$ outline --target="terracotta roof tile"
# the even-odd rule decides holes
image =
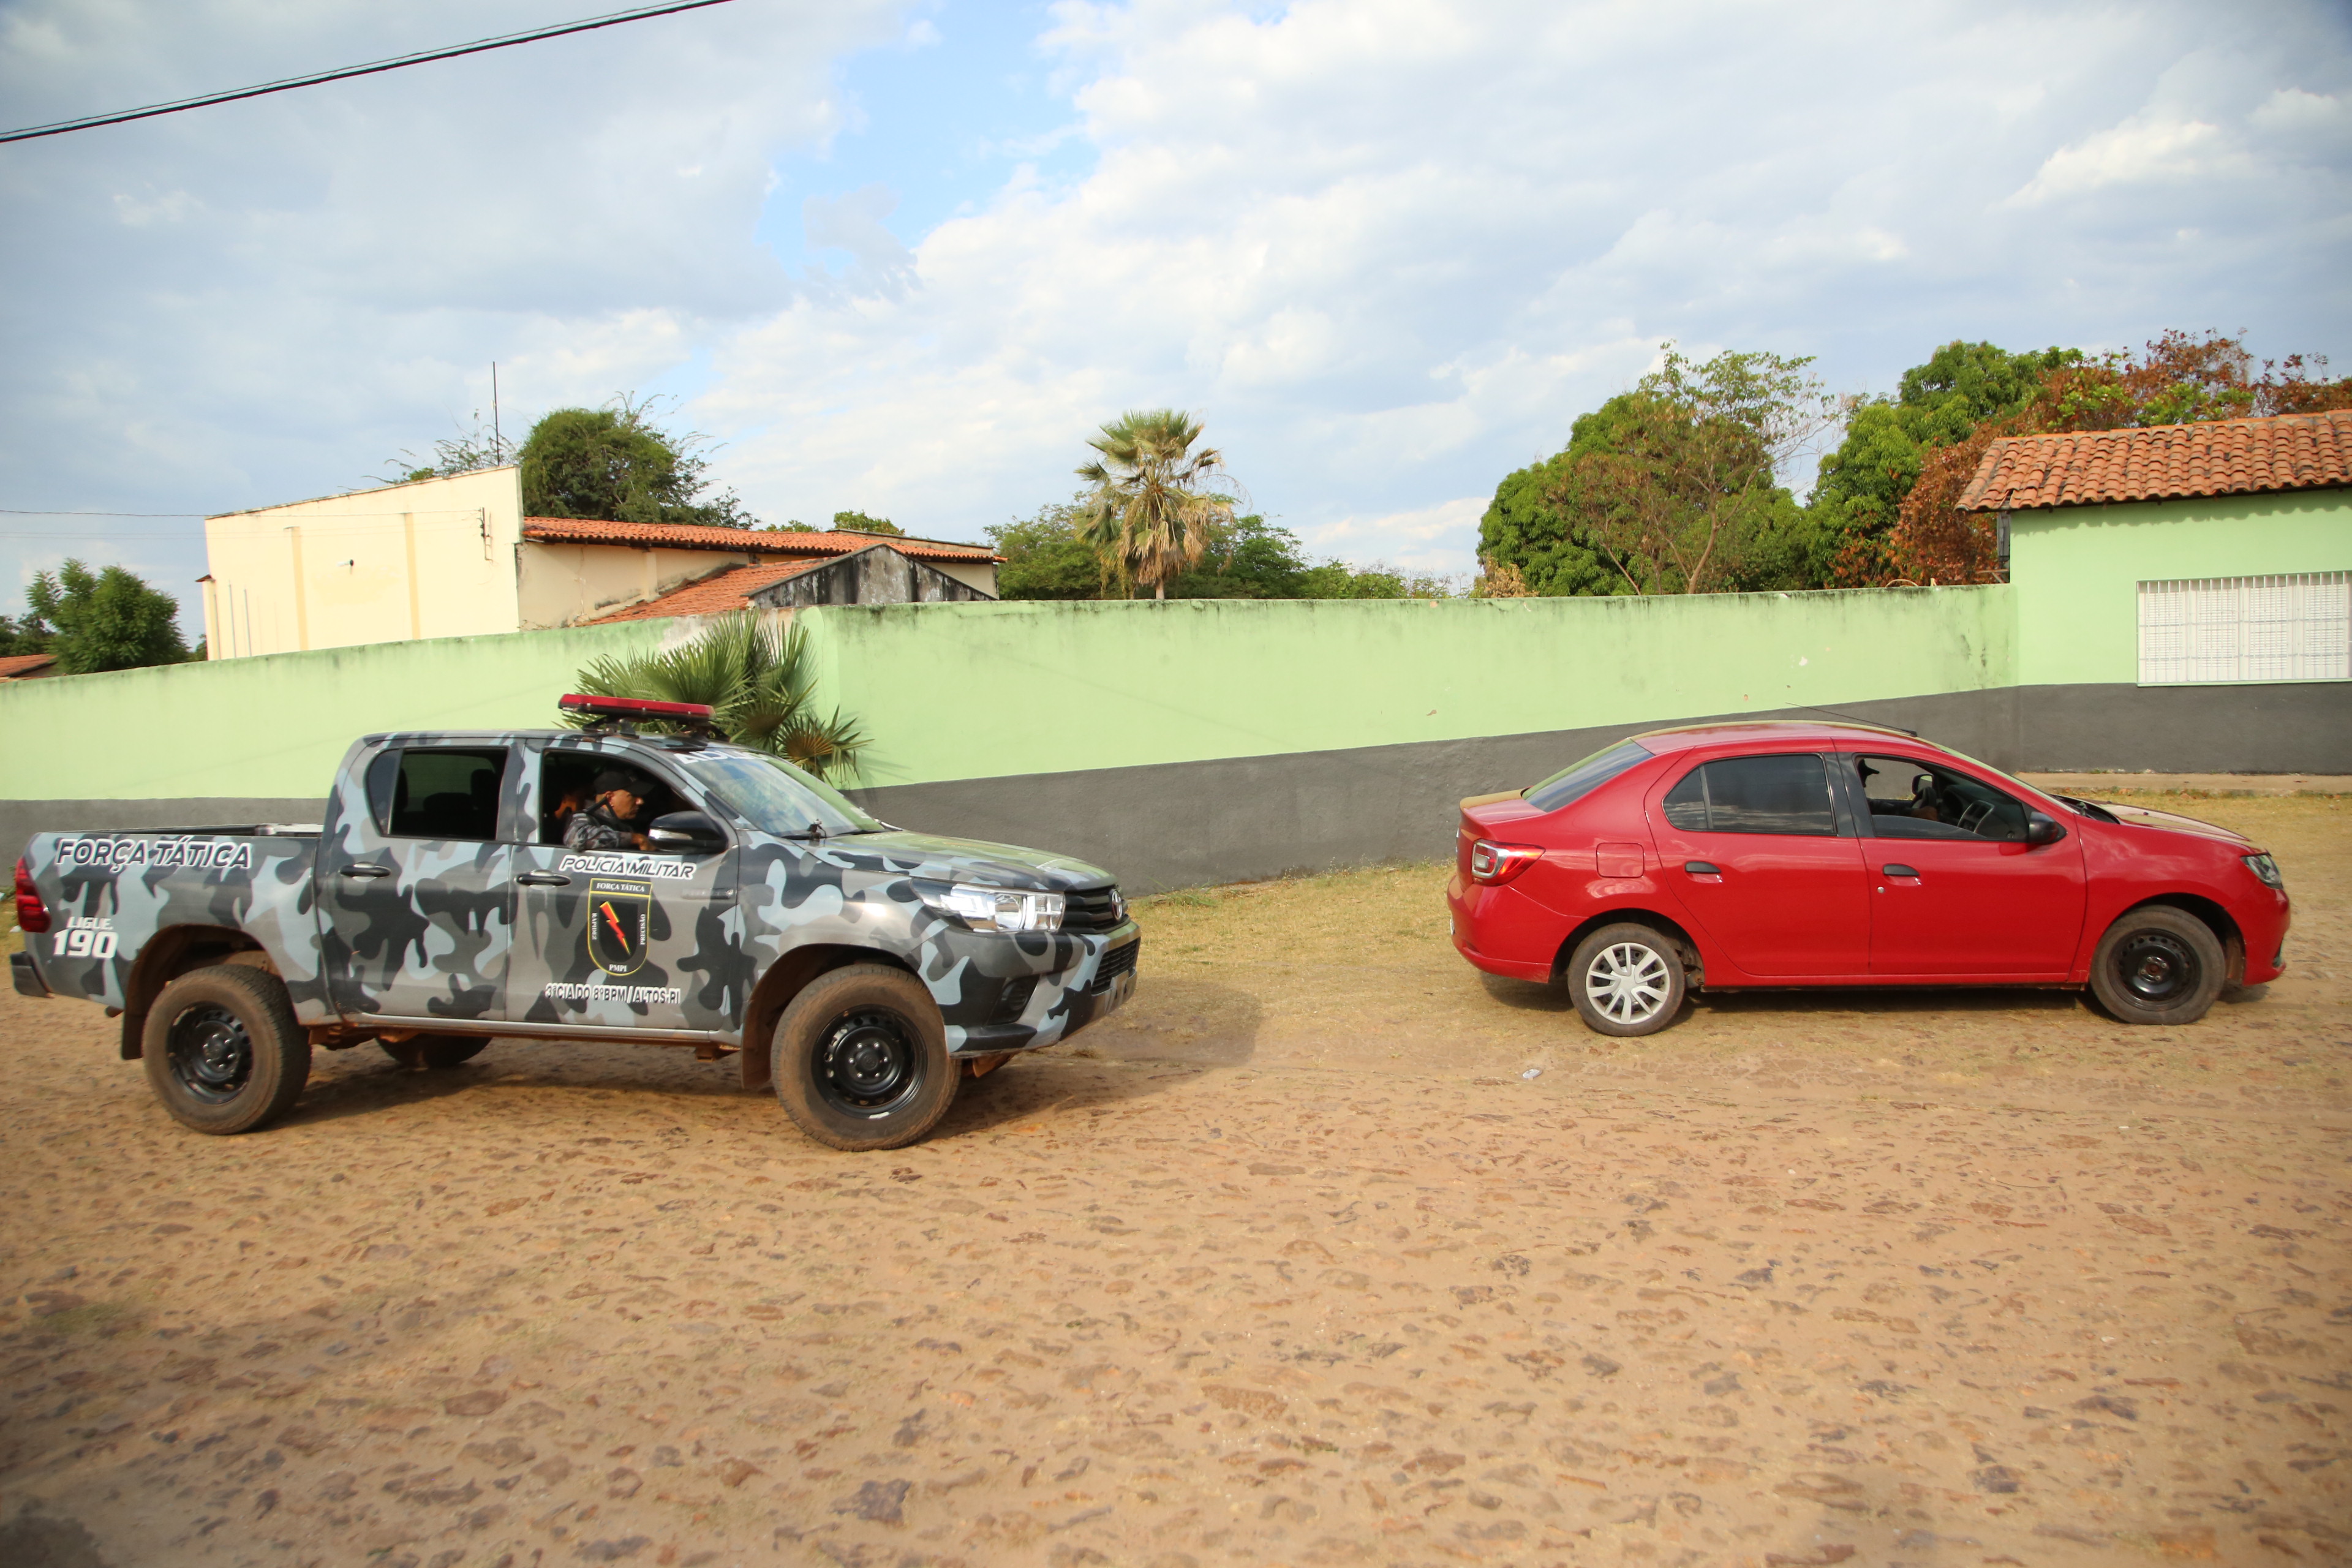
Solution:
[[[1983,511],[2284,491],[2352,485],[2352,410],[2095,432],[2000,438],[1992,442],[1957,507],[1963,511]]]
[[[751,608],[748,595],[760,587],[830,564],[831,557],[818,559],[740,566],[724,569],[653,599],[592,619],[584,624],[594,625],[632,620],[721,613]]]
[[[55,662],[55,657],[45,652],[23,655],[0,657],[0,680],[24,678]]]
[[[735,552],[768,555],[838,556],[877,542],[887,543],[915,559],[989,562],[1001,560],[989,546],[859,532],[747,530],[682,524],[650,524],[593,520],[530,517],[523,520],[524,539],[545,543],[583,543]]]

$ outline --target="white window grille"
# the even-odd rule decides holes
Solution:
[[[2138,682],[2143,685],[2352,679],[2352,572],[2231,578],[2142,582],[2138,584]]]

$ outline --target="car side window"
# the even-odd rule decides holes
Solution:
[[[409,748],[383,752],[371,763],[367,777],[370,799],[379,828],[389,837],[486,842],[497,839],[500,784],[509,759],[505,748]]]
[[[1989,840],[1998,842],[2022,842],[2026,837],[2029,815],[2027,806],[2000,790],[1948,768],[1908,758],[1857,754],[1853,761],[1868,805],[1872,833],[1882,838]]]
[[[1822,759],[1811,753],[1786,753],[1717,760],[1703,764],[1676,784],[1664,798],[1664,810],[1669,824],[1685,831],[1835,837],[1839,828]]]

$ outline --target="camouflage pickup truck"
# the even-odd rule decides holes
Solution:
[[[372,734],[349,751],[319,824],[34,836],[16,870],[16,900],[26,946],[11,961],[19,993],[98,1001],[121,1016],[121,1056],[138,1059],[169,1113],[200,1132],[241,1133],[288,1111],[303,1089],[312,1052],[373,1042],[412,1067],[455,1067],[498,1037],[634,1041],[693,1048],[707,1060],[739,1054],[746,1089],[771,1088],[810,1137],[845,1151],[901,1147],[929,1133],[960,1088],[1015,1052],[1061,1040],[1123,1005],[1134,986],[1140,935],[1108,873],[1039,851],[906,832],[877,820],[837,791],[773,756],[695,733],[638,734],[625,702],[565,700],[596,718],[586,732]],[[569,824],[620,777],[639,809],[597,847]]]

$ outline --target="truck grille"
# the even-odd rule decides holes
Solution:
[[[1097,992],[1106,990],[1118,976],[1136,969],[1141,943],[1139,939],[1113,949],[1105,953],[1097,968],[1091,989]]]
[[[1116,930],[1126,919],[1125,902],[1117,887],[1066,892],[1065,912],[1061,930],[1070,933],[1101,933]]]

